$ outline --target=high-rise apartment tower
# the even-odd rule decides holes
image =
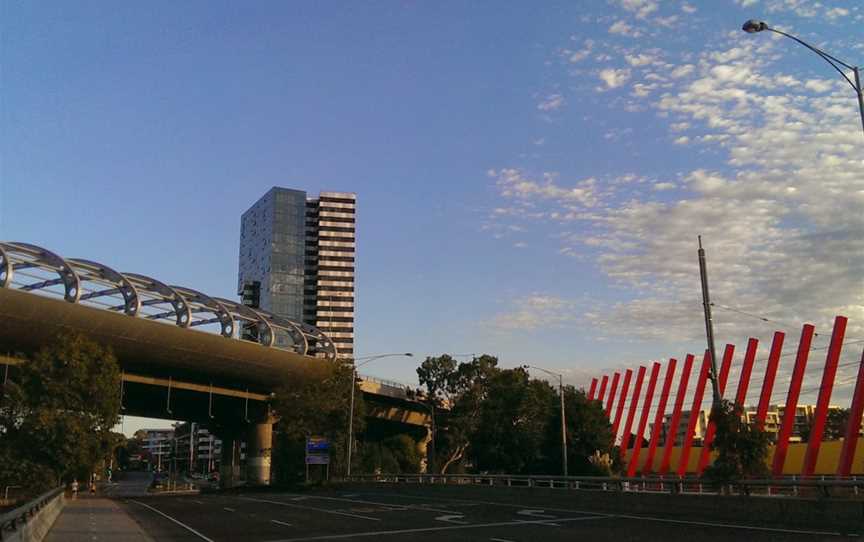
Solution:
[[[267,310],[277,315],[318,327],[334,341],[341,357],[354,357],[354,321],[355,220],[356,194],[340,192],[321,192],[318,198],[308,198],[304,191],[274,187],[242,215],[239,264],[238,295],[242,295],[244,303]],[[277,344],[284,344],[289,338],[276,336]]]

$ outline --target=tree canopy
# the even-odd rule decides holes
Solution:
[[[525,368],[501,369],[495,356],[483,355],[459,364],[449,355],[427,358],[417,370],[425,399],[436,406],[435,457],[432,463],[438,472],[452,472],[461,468],[484,472],[531,473],[560,473],[562,464],[560,395],[558,389],[541,380],[531,379]],[[610,426],[598,401],[588,401],[584,393],[568,386],[564,388],[564,403],[570,472],[574,474],[593,474],[599,471],[588,459],[597,451],[609,454],[612,440]]]
[[[110,350],[81,335],[72,334],[60,336],[17,366],[12,378],[5,384],[0,416],[0,485],[23,485],[36,491],[75,477],[84,480],[100,461],[111,454],[116,440],[110,429],[116,425],[120,411],[120,374],[116,358]]]

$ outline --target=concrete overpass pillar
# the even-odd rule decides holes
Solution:
[[[246,472],[247,484],[254,485],[270,485],[273,430],[273,422],[268,422],[253,424],[249,427],[247,438],[246,457]]]
[[[233,437],[221,437],[222,442],[220,466],[220,488],[226,489],[236,486],[239,480],[240,468],[240,452],[239,441]]]

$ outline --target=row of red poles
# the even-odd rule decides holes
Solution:
[[[847,322],[847,317],[836,316],[824,370],[801,475],[813,476],[828,413],[829,403],[841,353]],[[803,327],[772,463],[772,474],[776,477],[782,475],[800,392],[815,330],[813,325],[807,323]],[[615,404],[621,373],[615,372],[611,377],[603,375],[601,379],[592,379],[587,399],[600,401],[612,423],[613,444],[621,422],[633,374],[633,370],[627,369]],[[864,408],[864,353],[862,353],[848,423],[836,472],[840,476],[850,476]],[[657,475],[669,474],[672,455],[694,359],[692,353],[685,356]],[[687,469],[695,431],[702,405],[711,365],[710,353],[706,350],[700,367],[688,423],[675,472],[682,477]],[[641,474],[651,475],[678,360],[672,358],[667,365]],[[755,423],[761,429],[765,423],[781,355],[785,334],[779,330],[774,336],[765,371]],[[661,367],[656,361],[652,366],[635,435],[632,455],[628,464],[627,476],[635,476],[642,452],[642,437],[645,432]],[[619,454],[625,459],[647,367],[639,366],[622,434]],[[749,338],[734,403],[744,404],[759,343],[757,339]],[[701,475],[709,463],[711,446],[717,429],[710,421],[703,440],[696,475]],[[718,377],[719,392],[724,395],[735,349],[734,345],[726,344]]]

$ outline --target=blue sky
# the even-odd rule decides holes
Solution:
[[[582,385],[599,372],[700,350],[702,345],[695,235],[705,235],[716,302],[783,323],[770,323],[718,309],[718,341],[740,344],[783,327],[796,337],[802,321],[814,322],[827,336],[834,314],[850,316],[849,337],[864,338],[864,217],[864,143],[852,91],[828,65],[792,41],[740,32],[741,22],[753,16],[808,40],[850,63],[864,63],[864,7],[855,1],[739,0],[708,2],[601,0],[590,2],[414,2],[366,3],[204,2],[124,4],[105,2],[1,3],[2,47],[0,239],[36,243],[68,257],[83,257],[226,297],[235,295],[240,214],[271,186],[358,193],[357,355],[411,350],[420,356],[443,352],[491,352],[506,366],[529,363],[563,371],[572,383]],[[415,361],[396,358],[368,365],[369,374],[413,382]]]

